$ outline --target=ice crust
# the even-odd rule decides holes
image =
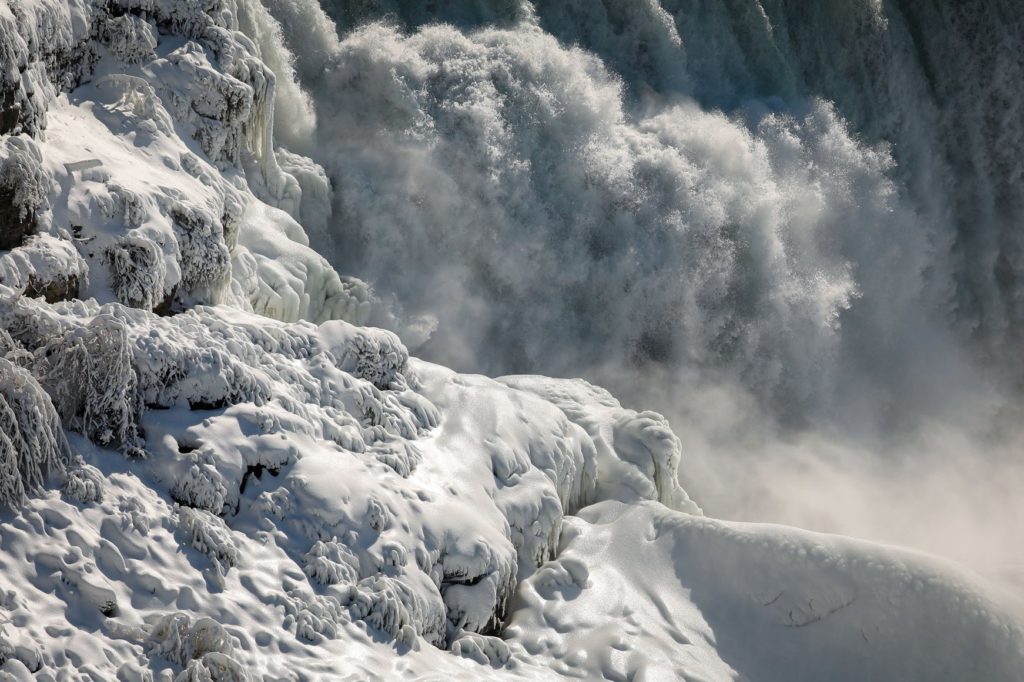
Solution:
[[[338,274],[308,246],[307,230],[322,230],[330,219],[331,188],[321,167],[273,144],[278,87],[302,110],[299,87],[274,76],[291,68],[275,22],[257,0],[0,0],[0,200],[5,201],[0,283],[0,679],[62,680],[509,679],[790,679],[784,671],[819,679],[1021,679],[1024,663],[1020,621],[982,586],[928,558],[792,530],[706,520],[678,482],[683,448],[662,415],[623,408],[610,394],[581,380],[465,375],[413,358],[396,334],[366,327],[370,296],[366,284]]]

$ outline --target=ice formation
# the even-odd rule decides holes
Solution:
[[[0,585],[0,675],[3,679],[206,680],[628,677],[689,675],[713,679],[772,676],[797,657],[811,675],[843,657],[849,675],[897,678],[936,671],[1009,680],[1024,673],[1022,622],[987,589],[928,558],[771,527],[736,527],[706,519],[678,481],[684,449],[663,416],[625,408],[609,393],[580,379],[462,374],[411,356],[399,335],[367,326],[371,293],[364,282],[340,275],[310,247],[308,233],[325,233],[336,203],[361,187],[331,187],[326,170],[305,156],[274,146],[285,114],[296,146],[315,129],[312,106],[295,79],[304,67],[284,45],[283,3],[251,0],[3,0],[0,4]],[[553,65],[537,62],[499,31],[469,39],[443,26],[411,39],[378,24],[361,30],[345,48],[363,64],[335,74],[351,93],[376,92],[400,116],[423,120],[408,82],[437,88],[445,59],[479,60],[479,83],[506,74],[494,51],[514,57],[517,68],[561,77],[601,72],[595,60],[541,35],[529,5],[506,2],[511,18],[534,26],[533,46],[561,54]],[[825,323],[852,295],[841,266],[811,286],[828,289],[831,303],[812,313]],[[449,121],[491,135],[486,107],[467,106]],[[620,125],[620,112],[598,101],[618,90],[601,74],[604,89],[590,95],[593,115]],[[412,74],[376,59],[394,49],[415,56]],[[536,90],[533,114],[552,116],[563,105]],[[826,106],[811,112],[808,125],[832,126],[833,113]],[[742,165],[757,145],[745,137],[734,146]],[[794,130],[780,123],[771,132],[784,147]],[[309,4],[294,3],[289,10],[324,20]],[[643,140],[675,134],[652,123]],[[393,90],[359,83],[392,77]],[[709,288],[732,285],[708,272]],[[929,658],[943,636],[941,660]]]

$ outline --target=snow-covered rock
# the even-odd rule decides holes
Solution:
[[[0,273],[5,284],[54,299],[80,295],[166,313],[180,311],[196,303],[227,302],[284,320],[367,319],[369,293],[360,281],[341,277],[313,250],[295,218],[306,216],[322,224],[329,212],[329,184],[316,165],[293,154],[274,152],[272,137],[275,76],[260,60],[257,46],[238,31],[239,16],[254,10],[250,2],[119,1],[110,3],[81,0],[73,3],[33,2],[3,6],[4,37],[0,47],[0,120],[0,160],[0,250],[19,247],[30,233],[71,234],[82,258],[61,261],[74,264],[62,283],[42,276],[37,263],[23,256],[9,261]],[[282,170],[278,155],[299,177]]]

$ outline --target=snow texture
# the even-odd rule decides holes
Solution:
[[[0,367],[0,678],[205,681],[349,679],[640,679],[786,679],[785,670],[811,679],[1020,679],[1024,672],[1024,637],[1015,603],[929,557],[787,529],[706,520],[679,483],[684,451],[664,416],[625,408],[609,393],[582,380],[466,375],[412,357],[396,333],[360,325],[370,316],[368,285],[342,276],[309,247],[308,232],[326,230],[334,205],[326,171],[309,159],[274,146],[275,112],[280,108],[308,131],[309,103],[289,74],[293,66],[277,20],[257,0],[0,0]],[[375,34],[391,49],[402,40],[379,25],[360,34],[367,51]]]

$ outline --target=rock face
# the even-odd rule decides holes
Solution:
[[[23,291],[24,295],[35,298],[41,297],[52,303],[77,298],[89,285],[89,266],[79,253],[69,236],[65,233],[59,237],[43,234],[34,235],[24,239],[22,244],[5,253],[0,253],[0,284]]]
[[[49,281],[41,280],[31,275],[25,290],[25,295],[37,298],[43,298],[50,303],[75,299],[79,297],[80,287],[80,282],[77,276],[72,275],[65,278]]]

